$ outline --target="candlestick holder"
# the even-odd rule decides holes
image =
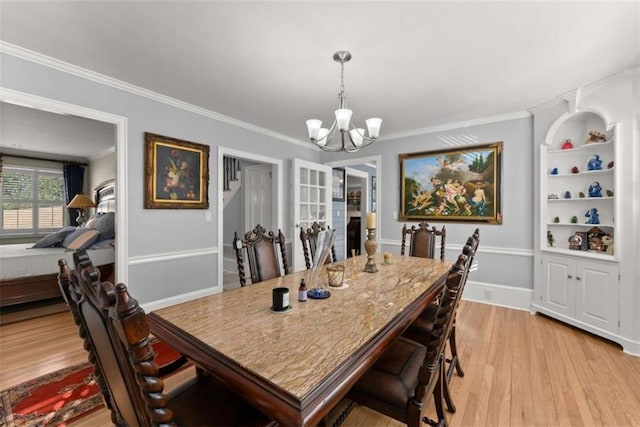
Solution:
[[[367,239],[364,243],[365,250],[367,254],[367,260],[363,271],[370,273],[374,273],[378,271],[377,266],[375,262],[375,254],[377,249],[376,234],[376,228],[367,228]]]

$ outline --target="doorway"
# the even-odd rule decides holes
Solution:
[[[333,167],[344,167],[347,172],[347,188],[349,187],[349,175],[352,175],[352,181],[354,187],[354,191],[359,191],[355,188],[357,185],[355,179],[367,180],[367,186],[363,185],[362,181],[359,181],[360,190],[360,229],[361,245],[366,239],[366,235],[365,220],[367,212],[375,212],[378,210],[376,201],[381,201],[381,188],[377,185],[372,185],[374,181],[380,180],[382,175],[381,160],[381,155],[358,158],[327,162],[326,165]],[[350,256],[350,251],[347,251],[347,225],[349,222],[349,209],[353,210],[349,202],[350,191],[347,189],[344,202],[334,201],[333,209],[334,213],[332,220],[332,227],[336,228],[338,236],[335,241],[338,242],[341,236],[343,245],[341,249],[336,244],[336,249],[339,259],[341,253],[343,258]],[[376,217],[376,227],[379,228],[381,219],[378,214]],[[376,240],[380,240],[380,233],[376,233]],[[363,190],[365,186],[368,190]]]
[[[116,200],[123,201],[128,199],[127,192],[127,155],[126,151],[127,141],[127,135],[126,130],[127,118],[109,113],[38,96],[9,89],[3,87],[0,93],[0,101],[25,107],[63,115],[70,115],[115,125],[114,137],[116,164]],[[115,221],[119,236],[115,241],[115,281],[128,283],[128,238],[127,227],[128,203],[119,203],[116,210]]]
[[[259,224],[269,230],[277,231],[282,228],[283,203],[282,198],[283,191],[282,160],[224,147],[218,147],[218,246],[222,251],[219,256],[218,273],[218,282],[223,284],[222,290],[228,290],[239,286],[237,264],[233,244],[234,232],[240,237]],[[225,190],[225,158],[231,158],[235,160],[239,168],[237,174],[240,184],[231,185]]]

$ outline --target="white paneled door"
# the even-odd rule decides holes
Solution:
[[[294,271],[299,271],[305,268],[304,256],[300,236],[300,227],[309,228],[313,222],[317,222],[322,226],[326,226],[332,211],[332,168],[328,166],[299,159],[293,159],[293,166],[293,201],[294,207],[293,226],[293,241],[292,266]]]

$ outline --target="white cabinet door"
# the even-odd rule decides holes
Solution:
[[[542,297],[542,305],[558,313],[566,316],[573,317],[575,313],[575,260],[559,256],[542,256],[542,265],[544,277],[544,287]]]
[[[618,265],[594,261],[578,261],[576,265],[576,319],[597,327],[614,332],[618,332],[619,308],[619,290]]]

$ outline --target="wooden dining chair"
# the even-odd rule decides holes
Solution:
[[[442,398],[442,379],[444,375],[442,355],[449,329],[451,328],[455,305],[467,258],[462,253],[449,272],[443,293],[439,299],[438,308],[433,314],[431,337],[426,346],[404,337],[398,337],[376,362],[356,383],[346,396],[355,402],[402,422],[411,427],[419,427],[423,421],[431,425],[445,425],[446,421]],[[422,416],[422,411],[427,400],[433,394],[438,419],[434,421]]]
[[[404,224],[402,230],[401,256],[405,256],[407,235],[409,238],[409,250],[408,255],[411,256],[436,259],[436,240],[440,237],[440,259],[444,261],[445,257],[446,229],[444,225],[439,231],[434,225],[431,229],[426,221],[421,221],[416,228],[415,224],[409,228]]]
[[[243,425],[257,426],[274,425],[274,423],[213,377],[200,373],[179,386],[168,394],[164,394],[164,383],[160,376],[149,334],[149,327],[146,315],[136,300],[129,295],[126,285],[121,283],[116,286],[109,282],[101,282],[99,273],[84,250],[73,254],[75,269],[69,269],[66,260],[60,260],[59,284],[86,348],[107,407],[111,412],[111,418],[114,425],[131,427],[162,426]]]
[[[452,326],[449,331],[446,340],[449,344],[451,358],[446,358],[443,347],[443,358],[448,364],[447,370],[443,370],[443,395],[446,402],[448,410],[453,413],[457,410],[449,390],[448,382],[450,382],[454,369],[460,377],[464,376],[457,350],[457,345],[455,331],[455,326],[458,308],[468,276],[479,242],[479,231],[477,228],[473,235],[468,238],[461,255],[464,255],[466,258],[459,290],[455,303]],[[403,332],[402,336],[425,345],[432,339],[433,321],[435,314],[439,308],[437,304],[429,304],[417,319]]]
[[[302,245],[306,268],[311,269],[313,265],[313,260],[315,257],[317,246],[318,234],[322,231],[330,229],[330,226],[322,227],[317,222],[313,222],[310,228],[306,229],[300,226],[300,237]],[[325,265],[337,261],[335,246],[331,245],[331,257],[326,256]]]
[[[240,239],[235,231],[234,235],[233,246],[235,251],[240,284],[245,287],[246,283],[244,261],[247,260],[249,267],[251,282],[255,283],[281,276],[283,271],[285,276],[290,273],[286,252],[285,237],[280,229],[276,235],[271,231],[267,232],[265,228],[258,224],[253,230],[245,233],[244,238]],[[281,270],[279,263],[277,246],[279,246],[280,256],[283,265]]]

